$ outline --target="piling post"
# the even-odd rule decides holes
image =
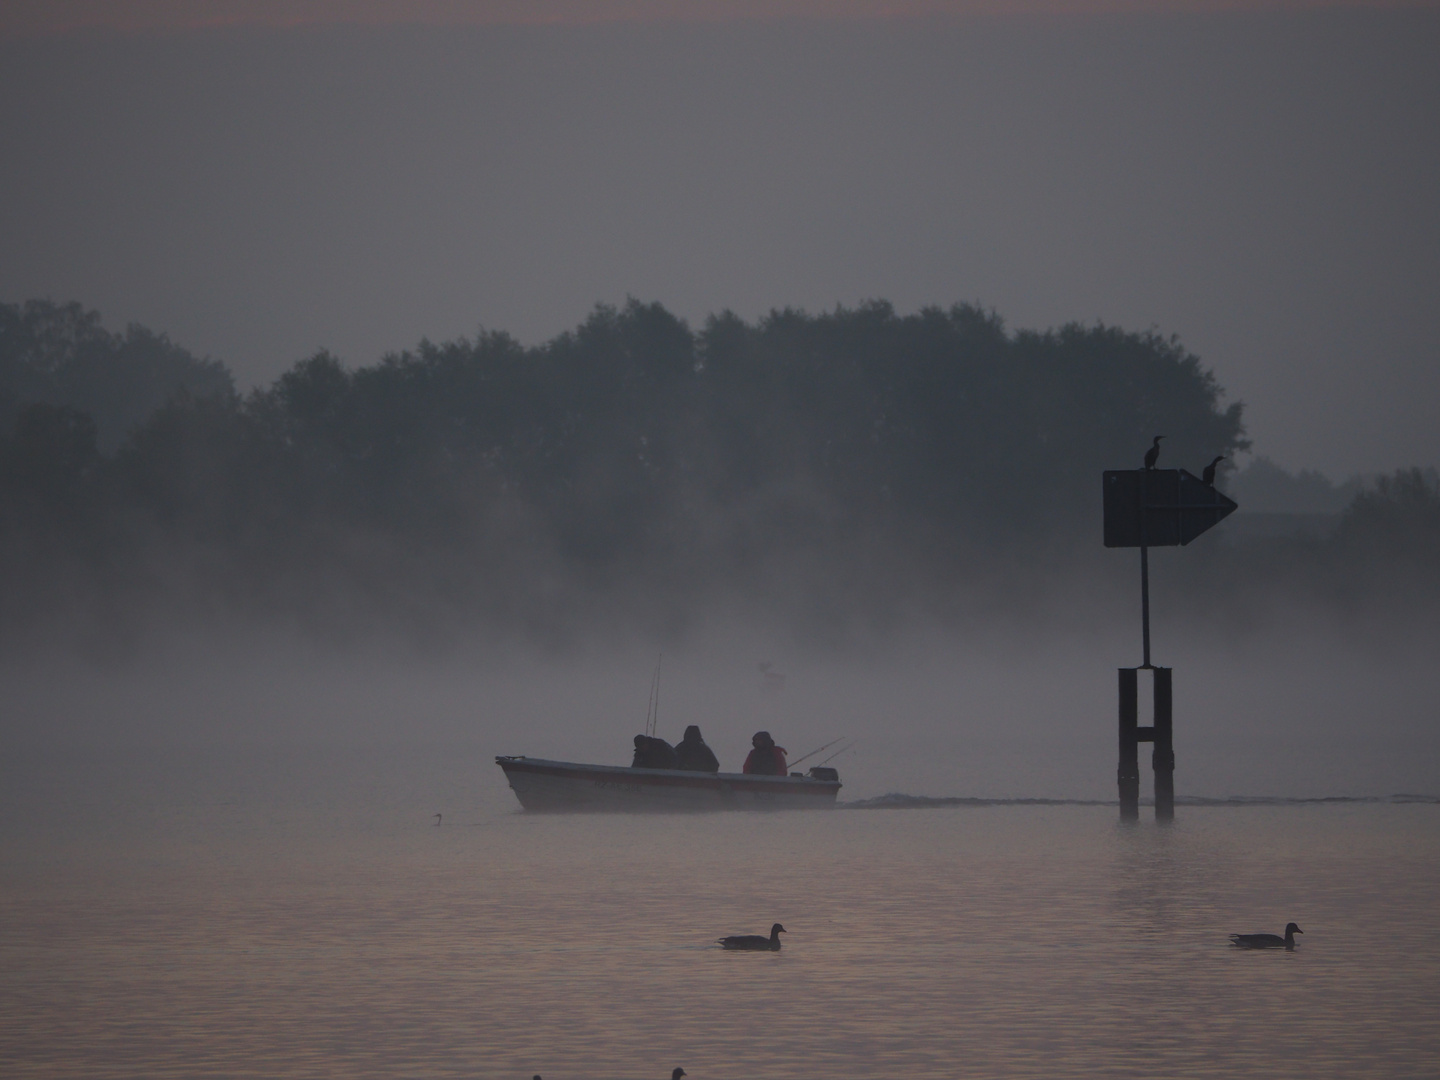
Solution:
[[[1174,790],[1173,777],[1175,762],[1172,737],[1172,668],[1155,668],[1153,672],[1154,686],[1154,722],[1152,765],[1154,770],[1155,816],[1157,821],[1169,821],[1174,819]]]
[[[1138,674],[1136,668],[1119,668],[1118,672],[1119,698],[1119,763],[1117,773],[1121,821],[1138,820],[1139,812],[1138,727]]]

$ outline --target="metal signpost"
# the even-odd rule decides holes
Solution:
[[[1238,508],[1236,503],[1184,469],[1163,470],[1153,469],[1104,471],[1104,546],[1140,548],[1143,663],[1139,668],[1119,668],[1119,765],[1117,773],[1121,820],[1137,820],[1139,815],[1138,743],[1152,741],[1156,820],[1172,820],[1174,813],[1171,669],[1151,665],[1149,610],[1148,547],[1186,545]],[[1138,671],[1151,670],[1153,685],[1153,725],[1141,727],[1138,723]]]

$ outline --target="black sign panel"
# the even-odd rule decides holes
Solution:
[[[1185,470],[1113,470],[1103,472],[1104,500],[1104,543],[1106,547],[1135,547],[1184,546],[1238,508],[1236,503]]]

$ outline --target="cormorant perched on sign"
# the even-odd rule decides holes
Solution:
[[[1225,460],[1224,456],[1218,456],[1203,469],[1202,480],[1206,485],[1213,487],[1215,482],[1216,467],[1220,461]]]
[[[1152,447],[1147,451],[1144,457],[1144,469],[1149,470],[1154,469],[1160,452],[1160,441],[1166,436],[1156,435]]]

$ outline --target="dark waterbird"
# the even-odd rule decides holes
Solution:
[[[688,1074],[681,1067],[676,1067],[672,1072],[671,1080],[678,1080]]]
[[[787,932],[781,924],[777,923],[772,926],[770,936],[752,935],[734,935],[718,939],[723,948],[727,950],[775,951],[782,949],[779,934]]]
[[[1160,451],[1160,441],[1166,436],[1160,435],[1156,435],[1154,439],[1152,446],[1145,454],[1144,459],[1144,468],[1148,470],[1154,469],[1157,463]]]
[[[1219,462],[1225,460],[1224,456],[1217,456],[1214,460],[1205,467],[1202,474],[1202,481],[1207,485],[1213,487],[1215,482],[1216,468]]]
[[[1254,949],[1282,948],[1293,951],[1295,947],[1294,934],[1303,932],[1294,922],[1286,924],[1284,937],[1272,934],[1231,934],[1230,939],[1232,944],[1239,948]]]

